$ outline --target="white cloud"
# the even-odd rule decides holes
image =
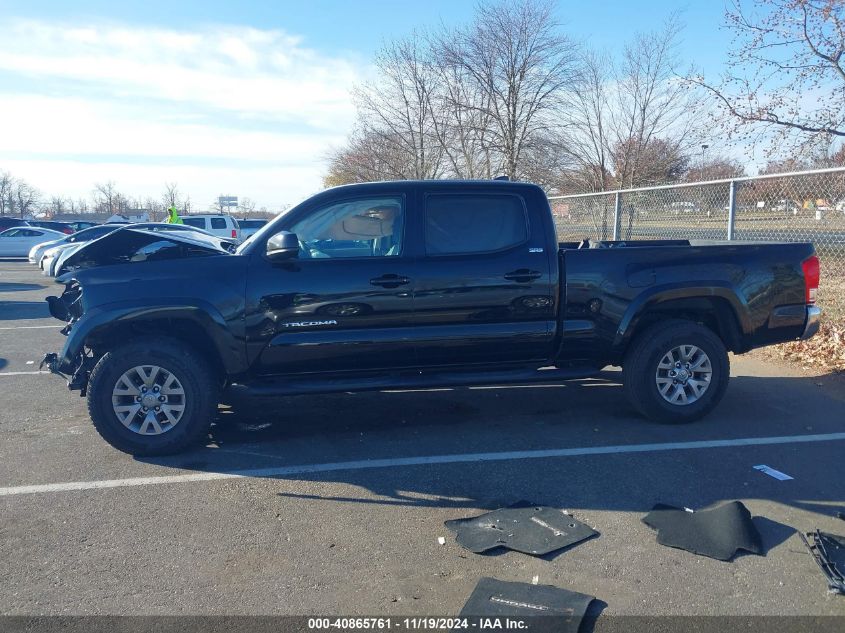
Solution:
[[[134,107],[125,108],[110,101],[101,102],[77,97],[58,98],[33,95],[5,95],[0,92],[0,120],[13,122],[0,137],[2,153],[16,155],[33,153],[74,154],[82,157],[109,154],[123,155],[128,154],[138,157],[195,157],[204,159],[214,157],[235,160],[270,161],[287,164],[308,163],[318,159],[329,143],[341,141],[342,137],[324,131],[279,133],[271,130],[243,130],[214,124],[156,120],[156,113]]]
[[[355,115],[349,92],[364,71],[358,60],[327,56],[303,46],[301,39],[281,31],[241,27],[209,26],[182,31],[115,24],[71,25],[29,20],[0,21],[4,36],[0,41],[0,121],[5,122],[0,137],[0,169],[15,171],[49,194],[60,194],[59,185],[72,187],[76,196],[81,188],[65,176],[71,172],[87,192],[95,180],[114,179],[119,187],[140,189],[132,194],[156,195],[165,180],[176,181],[195,198],[211,199],[221,191],[221,179],[228,183],[224,190],[251,197],[268,206],[292,201],[286,192],[272,190],[286,182],[297,191],[293,198],[318,187],[322,156],[328,147],[343,140]],[[180,164],[184,178],[174,176],[173,163]],[[185,179],[201,189],[191,192]],[[251,184],[266,192],[248,191]],[[266,177],[276,182],[261,185]]]
[[[69,80],[108,89],[114,96],[162,99],[218,108],[235,114],[330,128],[350,122],[352,111],[348,92],[358,77],[357,65],[353,61],[323,56],[300,45],[299,40],[280,31],[265,31],[243,27],[206,27],[195,32],[103,25],[93,28],[72,28],[40,22],[16,21],[3,30],[4,36],[0,45],[0,69],[39,78]]]

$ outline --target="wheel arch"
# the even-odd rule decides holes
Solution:
[[[722,286],[708,286],[697,288],[674,288],[662,289],[645,294],[629,306],[619,326],[613,345],[617,356],[621,357],[643,331],[660,321],[671,319],[691,321],[705,326],[719,336],[728,350],[736,352],[747,351],[746,335],[752,327],[746,320],[747,308],[732,289]]]
[[[152,336],[176,340],[186,345],[209,362],[215,374],[223,377],[226,373],[226,366],[216,342],[199,321],[183,315],[165,314],[157,316],[148,314],[143,318],[119,320],[102,326],[92,331],[85,340],[85,346],[92,350],[93,354],[97,357],[123,343],[142,336]]]
[[[113,304],[89,312],[71,327],[63,354],[62,366],[71,366],[86,348],[96,357],[109,350],[136,337],[154,335],[179,340],[188,345],[209,362],[216,372],[222,375],[240,374],[246,369],[245,344],[232,331],[231,327],[215,309],[196,305],[174,304],[157,306],[117,305]]]

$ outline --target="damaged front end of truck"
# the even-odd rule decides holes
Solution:
[[[155,305],[161,313],[174,314],[178,309],[186,290],[207,268],[197,260],[212,256],[233,257],[217,238],[190,231],[176,233],[126,227],[93,241],[76,251],[62,263],[62,274],[55,280],[65,286],[61,296],[51,296],[47,298],[50,315],[66,324],[60,332],[68,338],[61,352],[45,354],[40,366],[65,378],[69,388],[85,396],[90,373],[106,346],[115,342],[116,331],[121,331],[120,326],[150,312]],[[183,260],[174,268],[173,260]],[[196,264],[188,265],[188,260],[194,260]]]
[[[68,345],[65,345],[65,349],[60,353],[51,352],[46,354],[40,364],[41,369],[48,368],[50,372],[61,376],[67,379],[69,390],[80,391],[80,396],[85,396],[88,376],[96,361],[90,351],[86,354],[84,347],[71,355],[67,355]],[[73,330],[75,324],[82,316],[84,312],[82,286],[76,278],[65,281],[65,289],[61,296],[50,296],[46,298],[51,316],[68,324],[59,331],[67,337]]]

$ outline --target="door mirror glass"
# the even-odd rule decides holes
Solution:
[[[299,241],[296,234],[288,231],[282,231],[270,237],[267,243],[266,250],[267,257],[274,260],[291,258],[297,256],[299,252]]]

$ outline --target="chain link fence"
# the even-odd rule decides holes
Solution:
[[[829,316],[845,317],[845,167],[706,182],[550,197],[559,240],[600,239],[636,240],[643,239],[735,240],[758,241],[790,241],[813,242],[821,261],[821,279],[818,302]]]

